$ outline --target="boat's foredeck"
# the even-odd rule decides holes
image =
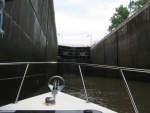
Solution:
[[[45,103],[45,98],[48,97],[52,97],[54,96],[50,93],[47,93],[37,96],[23,100],[20,101],[16,104],[10,104],[0,107],[0,110],[86,110],[88,109],[101,111],[103,113],[116,113],[113,111],[108,109],[92,103],[86,103],[86,101],[69,95],[64,93],[59,92],[56,96],[56,104],[51,105],[53,104],[47,105]]]

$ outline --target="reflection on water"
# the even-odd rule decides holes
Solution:
[[[100,105],[121,113],[134,113],[131,103],[128,96],[124,85],[122,80],[115,79],[105,78],[98,77],[84,76],[85,83],[87,91],[88,97],[89,97],[89,101]],[[128,81],[129,86],[133,95],[133,97],[140,113],[150,113],[150,85],[149,83],[145,83],[135,82]],[[80,76],[62,76],[64,79],[66,83],[66,87],[63,90],[63,92],[67,93],[74,96],[84,99],[85,99],[85,96],[82,83]],[[38,92],[42,93],[43,91],[45,92],[49,91],[47,84],[45,86],[41,88]]]

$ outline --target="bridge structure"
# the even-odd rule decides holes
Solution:
[[[90,47],[75,47],[63,46],[59,45],[58,48],[58,57],[62,59],[90,59],[91,58],[90,55]]]
[[[59,45],[58,48],[58,54],[57,61],[62,62],[67,62],[82,63],[91,63],[91,47],[77,47],[65,46]],[[62,74],[60,75],[65,74],[65,75],[68,74],[79,74],[79,70],[77,66],[75,65],[70,65],[72,66],[66,65],[65,66],[60,64],[57,66],[57,70],[58,74]],[[81,67],[83,71],[83,73],[86,72],[87,68],[83,67]]]

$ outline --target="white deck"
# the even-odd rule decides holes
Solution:
[[[64,93],[59,92],[56,96],[56,104],[52,105],[46,105],[45,102],[45,98],[48,97],[53,97],[51,93],[48,93],[37,96],[23,100],[20,101],[16,104],[10,104],[0,107],[0,110],[86,110],[84,109],[98,110],[104,113],[116,113],[113,111],[108,109],[92,103],[86,103],[86,101],[69,95]]]

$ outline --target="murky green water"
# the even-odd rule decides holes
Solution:
[[[122,80],[118,79],[104,78],[98,77],[84,76],[87,92],[90,102],[92,102],[108,108],[118,112],[121,113],[134,113],[134,111],[128,96],[124,85]],[[150,113],[150,83],[144,83],[138,82],[128,81],[129,86],[133,95],[135,102],[139,111],[139,113]],[[80,76],[62,76],[66,82],[66,86],[63,90],[63,92],[67,93],[74,96],[84,99],[85,99],[85,96],[82,83]],[[38,91],[38,94],[41,93],[49,91],[47,85],[45,85]],[[36,95],[37,93],[37,92],[35,93]]]

